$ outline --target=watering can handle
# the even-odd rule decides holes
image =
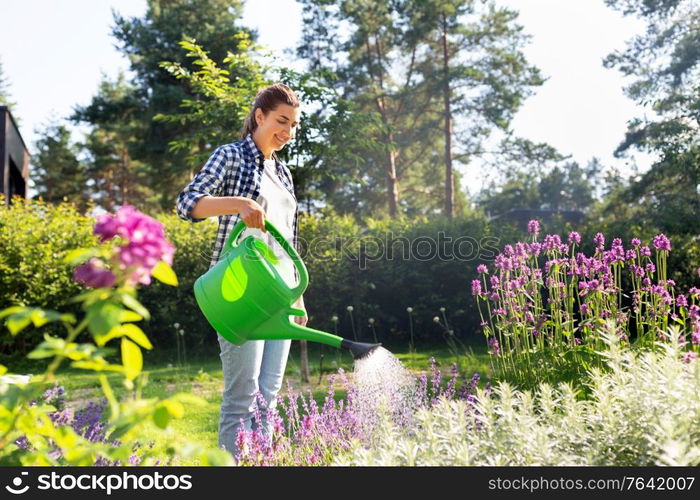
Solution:
[[[301,295],[308,285],[308,272],[302,260],[296,251],[281,234],[278,230],[269,220],[265,219],[265,227],[284,249],[293,261],[298,273],[299,279],[299,283],[295,288],[291,290],[292,294]],[[246,226],[243,220],[239,221],[230,233],[222,249],[219,260],[223,259],[226,254],[234,247],[236,246],[238,238],[246,228]]]

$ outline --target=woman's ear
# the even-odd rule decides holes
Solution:
[[[255,111],[255,119],[258,126],[261,126],[263,122],[265,117],[263,112],[261,108],[256,108]]]

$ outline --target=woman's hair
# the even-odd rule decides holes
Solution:
[[[259,107],[266,116],[269,111],[276,109],[281,104],[286,104],[296,108],[300,106],[300,102],[292,89],[285,85],[280,83],[276,83],[258,92],[252,107],[244,122],[242,132],[242,138],[245,138],[248,134],[252,134],[257,129],[257,123],[255,117],[255,112]]]

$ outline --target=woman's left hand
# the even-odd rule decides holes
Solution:
[[[304,316],[294,316],[294,322],[302,326],[306,326],[308,321],[308,317],[304,303],[303,297],[301,297],[294,303],[293,307],[303,310],[305,314]]]

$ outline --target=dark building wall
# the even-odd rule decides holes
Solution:
[[[27,198],[27,185],[29,177],[29,153],[9,109],[5,106],[0,106],[0,122],[2,126],[0,130],[0,155],[2,170],[2,185],[0,190],[3,194],[8,206],[12,196],[18,195]]]

